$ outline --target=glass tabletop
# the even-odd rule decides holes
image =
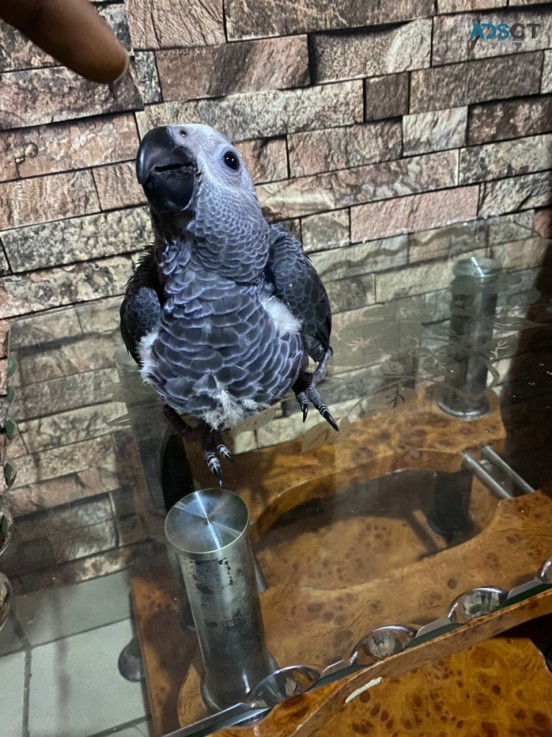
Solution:
[[[448,615],[457,596],[478,586],[497,586],[496,607],[512,587],[535,577],[538,568],[531,556],[523,563],[523,535],[516,532],[511,545],[520,551],[516,576],[501,565],[498,552],[476,546],[507,511],[552,480],[550,451],[552,386],[549,242],[535,234],[523,215],[511,215],[394,237],[311,256],[329,294],[333,312],[333,358],[320,390],[341,430],[336,434],[312,408],[305,423],[294,395],[239,426],[226,440],[237,462],[223,465],[224,487],[245,502],[255,581],[253,596],[259,596],[270,671],[299,664],[308,669],[288,676],[276,700],[313,684],[359,648],[369,661],[402,648],[423,627]],[[216,701],[217,677],[211,678],[211,703],[197,646],[201,635],[188,575],[193,559],[166,541],[166,513],[189,495],[216,485],[197,449],[169,430],[161,403],[141,380],[135,364],[124,348],[119,331],[119,296],[13,320],[9,336],[8,448],[5,473],[9,488],[2,500],[1,568],[14,594],[4,599],[6,620],[0,636],[0,666],[17,653],[26,653],[16,677],[22,689],[30,688],[33,718],[71,702],[81,715],[72,737],[106,734],[113,724],[159,736],[240,700]],[[370,633],[390,625],[405,628],[371,637]],[[264,692],[264,712],[272,704]]]

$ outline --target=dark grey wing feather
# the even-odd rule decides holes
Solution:
[[[321,362],[330,345],[331,323],[331,310],[328,296],[322,282],[307,256],[303,253],[301,245],[295,238],[281,227],[273,224],[270,231],[270,253],[266,271],[267,281],[273,285],[275,295],[285,303],[295,317],[302,321],[302,332],[306,350],[313,360]]]
[[[146,252],[141,258],[127,284],[124,298],[120,308],[120,328],[124,343],[135,360],[139,363],[139,343],[143,336],[155,329],[159,324],[161,307],[163,300],[163,296],[152,248],[148,248]]]

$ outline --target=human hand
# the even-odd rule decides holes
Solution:
[[[32,41],[62,64],[91,81],[102,83],[110,83],[124,75],[128,68],[129,56],[106,23],[87,0],[0,0],[0,18],[16,28]]]

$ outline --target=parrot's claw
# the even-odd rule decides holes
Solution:
[[[303,422],[307,422],[306,421],[308,415],[309,407],[307,397],[305,391],[299,392],[296,396],[298,402],[299,402],[300,406],[303,416]]]
[[[208,467],[211,473],[216,477],[218,485],[221,489],[224,485],[224,481],[221,467],[220,463],[218,459],[213,451],[204,451],[203,454]]]
[[[236,461],[227,447],[227,446],[222,443],[217,444],[216,452],[222,457],[233,465],[235,465]]]
[[[221,457],[235,466],[235,461],[228,447],[223,443],[219,432],[213,430],[205,424],[201,426],[200,436],[203,448],[203,454],[209,469],[216,476],[219,487],[223,488],[224,482],[221,465],[217,456]]]
[[[332,351],[330,347],[312,374],[307,372],[302,372],[293,387],[295,394],[303,415],[303,422],[306,421],[309,409],[309,402],[318,410],[321,415],[335,431],[339,432],[339,428],[327,406],[322,400],[316,386],[317,382],[323,379],[326,373],[328,361],[332,354]]]
[[[195,427],[190,426],[174,409],[165,404],[164,411],[167,418],[175,430],[186,440],[199,441],[202,447],[203,456],[210,471],[216,477],[219,487],[223,488],[224,482],[221,465],[217,455],[234,465],[236,462],[227,446],[223,443],[219,432],[212,429],[206,423],[202,423]]]
[[[305,394],[313,405],[319,412],[321,415],[335,431],[339,432],[339,428],[325,403],[321,399],[320,395],[314,385],[310,385],[306,390]]]

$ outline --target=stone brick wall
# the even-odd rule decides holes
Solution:
[[[325,0],[135,0],[100,2],[95,4],[132,55],[132,74],[115,86],[97,86],[77,78],[4,25],[0,29],[0,392],[6,392],[6,333],[10,318],[37,315],[58,307],[96,300],[95,314],[109,316],[95,324],[94,331],[116,330],[116,306],[137,253],[150,241],[150,225],[142,193],[134,178],[134,158],[140,136],[153,125],[188,121],[212,124],[236,142],[251,170],[265,211],[294,231],[327,281],[339,328],[346,329],[360,310],[371,304],[380,323],[388,302],[413,296],[437,320],[443,318],[443,291],[451,280],[450,258],[465,253],[496,255],[513,274],[512,291],[532,288],[545,257],[542,245],[525,240],[529,229],[550,234],[552,191],[552,9],[528,0],[344,0],[329,3]],[[83,549],[85,576],[95,571],[91,554],[138,540],[134,517],[122,528],[115,493],[121,490],[106,472],[95,493],[105,494],[93,517],[106,540]],[[20,480],[29,496],[12,497],[22,516],[46,505],[32,495],[40,479],[33,470],[32,453],[48,448],[54,463],[47,484],[50,493],[56,482],[55,440],[43,436],[45,424],[37,414],[28,422],[27,444],[15,446],[29,472]],[[467,41],[473,21],[540,23],[536,37],[515,41]],[[58,503],[68,505],[94,494],[81,477],[59,492]],[[73,554],[58,550],[57,527],[47,550],[58,566]],[[462,237],[430,230],[454,223],[463,224]],[[507,362],[517,347],[516,330],[513,338],[496,358]],[[80,376],[75,356],[61,355],[70,375]],[[93,513],[81,508],[72,511],[75,529]],[[99,389],[102,409],[94,422],[114,417]],[[129,441],[95,440],[93,458],[103,459],[103,443]],[[73,402],[54,411],[77,413],[79,407]],[[23,534],[43,536],[34,521]],[[116,525],[106,530],[103,519],[115,514]],[[481,227],[479,219],[492,217],[497,226]],[[40,562],[44,543],[33,541]],[[358,379],[361,390],[367,386],[365,373]],[[71,425],[75,443],[82,437]]]
[[[275,218],[291,218],[309,253],[481,217],[522,211],[545,228],[550,197],[550,148],[552,121],[552,13],[546,5],[500,0],[404,0],[387,4],[350,0],[341,3],[220,0],[178,2],[97,2],[98,9],[133,55],[133,75],[111,88],[80,81],[7,27],[1,27],[0,78],[0,320],[122,292],[133,254],[149,241],[149,226],[141,192],[134,179],[132,162],[141,134],[155,123],[202,120],[219,128],[239,144],[259,186],[261,203]],[[540,24],[537,37],[518,41],[467,42],[473,19]]]

